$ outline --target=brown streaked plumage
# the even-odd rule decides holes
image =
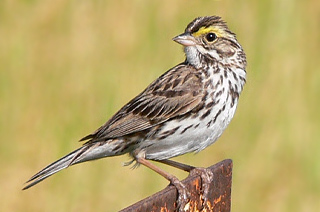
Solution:
[[[204,86],[200,74],[192,66],[182,63],[167,72],[161,76],[150,85],[139,95],[123,107],[105,124],[93,133],[81,139],[81,141],[89,139],[88,143],[126,136],[154,127],[172,118],[183,115],[193,110],[200,105],[203,94]]]
[[[29,188],[57,172],[72,165],[83,162],[127,153],[139,164],[143,164],[165,177],[178,189],[180,209],[185,205],[187,198],[187,192],[182,184],[177,178],[153,165],[149,160],[155,160],[181,169],[189,172],[193,170],[200,170],[204,182],[211,180],[211,174],[205,170],[167,160],[173,157],[190,152],[200,151],[213,143],[218,139],[233,117],[235,112],[239,97],[245,83],[246,73],[246,59],[245,54],[234,34],[228,28],[226,24],[220,17],[214,16],[198,17],[188,25],[184,33],[172,39],[183,46],[186,56],[186,60],[165,73],[148,86],[145,90],[123,107],[108,121],[93,133],[81,139],[81,141],[86,141],[83,146],[51,164],[39,172],[30,179],[24,189]],[[205,200],[208,192],[205,186],[203,195]]]

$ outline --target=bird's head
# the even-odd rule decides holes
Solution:
[[[231,58],[237,53],[243,52],[242,48],[238,42],[234,33],[229,30],[226,24],[220,17],[216,16],[208,16],[204,17],[200,17],[193,20],[186,28],[184,33],[177,36],[172,39],[180,44],[184,46],[184,50],[186,54],[187,60],[191,64],[196,66],[200,66],[204,61],[218,61],[222,62]]]

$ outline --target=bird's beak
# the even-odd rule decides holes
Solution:
[[[181,34],[173,38],[173,42],[174,41],[184,46],[192,46],[196,45],[196,41],[194,37],[189,34],[191,33],[185,33]]]

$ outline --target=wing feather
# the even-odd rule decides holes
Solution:
[[[107,139],[120,137],[148,129],[149,128],[162,123],[168,120],[184,114],[190,112],[200,105],[204,94],[204,85],[200,71],[199,71],[192,66],[185,63],[182,63],[168,71],[152,83],[140,94],[123,107],[107,122],[93,133],[81,139],[81,141],[88,140],[91,142],[99,141]]]

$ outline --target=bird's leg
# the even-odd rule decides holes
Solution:
[[[170,160],[166,159],[164,160],[160,160],[156,162],[160,162],[165,164],[179,169],[190,173],[191,171],[191,170],[195,169],[195,167],[185,164]]]
[[[188,199],[190,195],[185,186],[178,178],[171,174],[167,172],[166,172],[153,164],[149,161],[143,157],[136,157],[136,161],[140,164],[141,164],[151,169],[165,178],[173,185],[175,186],[178,192],[177,208],[179,208],[179,211],[184,211],[184,209],[187,203],[188,203]]]
[[[213,174],[211,170],[206,168],[201,168],[195,167],[181,163],[174,161],[166,159],[164,160],[157,161],[167,165],[172,166],[174,167],[190,173],[190,175],[200,175],[202,187],[202,191],[203,193],[202,198],[204,205],[207,203],[209,195],[209,184],[212,182],[213,178]]]

